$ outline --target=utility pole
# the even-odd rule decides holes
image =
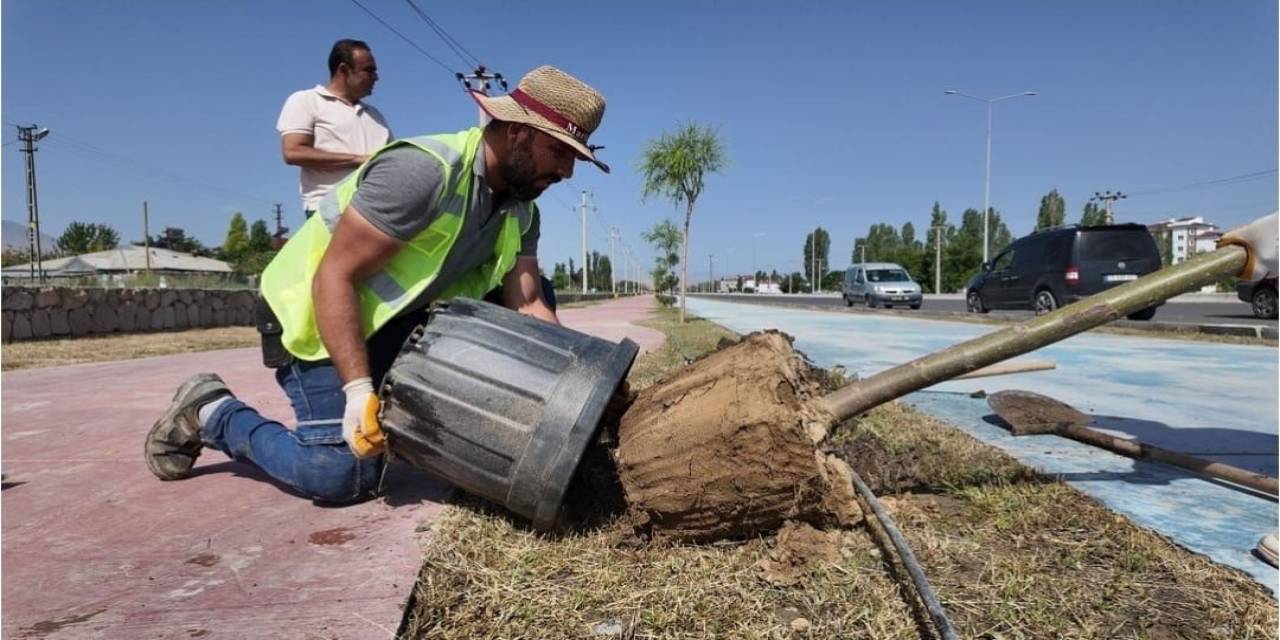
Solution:
[[[582,292],[584,295],[588,293],[587,244],[587,220],[588,210],[591,206],[589,202],[590,193],[584,189],[581,193],[580,209],[581,207],[581,232],[583,273],[582,278]]]
[[[147,201],[144,201],[143,205],[144,223],[144,245],[145,267],[145,271],[149,276],[151,269],[149,238],[149,214]]]
[[[811,293],[817,293],[817,263],[816,228],[810,237],[811,253]]]
[[[456,73],[455,76],[467,90],[474,91],[486,96],[491,87],[490,82],[497,82],[505,92],[508,86],[501,73],[489,73],[483,65],[479,65],[469,74]],[[478,116],[479,126],[483,128],[489,121],[488,115],[482,107],[478,107]]]
[[[1103,193],[1095,192],[1094,196],[1089,199],[1091,201],[1099,201],[1103,202],[1105,224],[1109,225],[1114,224],[1113,204],[1116,200],[1127,198],[1127,195],[1117,191],[1114,194],[1109,190]]]
[[[714,276],[714,269],[713,265],[714,255],[712,254],[708,254],[709,266],[709,270],[711,286],[711,292],[713,293],[718,290]]]
[[[26,154],[26,187],[28,211],[28,223],[29,245],[31,256],[31,279],[36,279],[38,270],[38,282],[44,283],[44,274],[42,262],[42,251],[39,224],[38,207],[38,200],[34,154],[37,148],[34,144],[49,134],[49,129],[34,124],[26,127],[17,124],[19,141],[23,142],[22,152]]]
[[[865,264],[865,239],[857,239],[855,242],[858,248],[859,256],[859,264]]]
[[[619,230],[615,227],[611,227],[610,232],[608,237],[610,246],[610,273],[612,297],[617,298],[617,283],[615,265],[615,240],[620,239],[620,235]]]
[[[945,228],[945,226],[939,225],[933,225],[930,229],[935,232],[935,286],[934,291],[936,295],[941,293],[940,283],[941,279],[941,247],[943,238],[941,233]]]
[[[289,229],[283,225],[282,203],[274,203],[276,223],[276,230],[274,236],[274,248],[278,249],[282,247],[284,243],[284,236]]]

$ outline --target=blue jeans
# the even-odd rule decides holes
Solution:
[[[276,380],[289,398],[297,420],[297,429],[291,430],[235,398],[219,407],[202,427],[202,439],[207,446],[221,450],[233,459],[251,462],[278,481],[319,502],[346,503],[370,497],[376,490],[386,461],[383,455],[359,461],[352,453],[341,435],[345,398],[336,369],[329,360],[312,362],[298,361],[275,369]],[[418,312],[394,319],[367,341],[371,377],[377,389],[411,331],[426,318],[425,313]],[[554,309],[555,300],[550,281],[542,278],[544,300]]]

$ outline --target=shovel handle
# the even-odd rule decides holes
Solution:
[[[1170,298],[1240,272],[1247,260],[1247,250],[1238,246],[1226,246],[1210,253],[1202,254],[1182,263],[1156,271],[1143,277],[1046,314],[953,346],[855,382],[822,398],[821,402],[838,420],[858,415],[874,407],[912,392],[1040,348],[1161,303]]]

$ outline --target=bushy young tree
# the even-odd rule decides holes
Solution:
[[[1041,198],[1039,210],[1037,216],[1036,230],[1044,229],[1063,225],[1065,221],[1065,201],[1054,188],[1047,194]]]
[[[119,234],[107,224],[93,223],[71,222],[57,240],[58,249],[64,254],[75,255],[104,251],[116,248],[119,243]]]
[[[268,228],[267,223],[263,220],[259,219],[253,223],[250,229],[248,244],[250,252],[271,252],[274,248],[273,237]]]
[[[808,281],[814,281],[815,267],[820,274],[831,270],[829,258],[830,240],[829,232],[819,226],[814,232],[809,233],[806,237],[803,249],[803,269]],[[816,266],[815,263],[815,248],[816,250]]]
[[[225,239],[219,250],[219,254],[224,261],[234,262],[243,257],[249,251],[249,239],[248,226],[244,217],[240,212],[235,212],[231,218],[228,231]]]
[[[680,229],[668,218],[658,223],[651,229],[642,233],[642,238],[654,246],[656,250],[654,266],[652,273],[654,284],[658,292],[672,291],[679,282],[679,278],[675,274],[675,268],[681,264],[681,255],[682,237]]]
[[[1096,226],[1105,224],[1105,212],[1103,208],[1097,204],[1092,202],[1087,202],[1083,208],[1080,225],[1085,226]]]

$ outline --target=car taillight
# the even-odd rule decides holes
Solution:
[[[1079,283],[1080,276],[1078,268],[1073,266],[1067,269],[1064,275],[1065,281],[1067,285],[1075,285]]]

